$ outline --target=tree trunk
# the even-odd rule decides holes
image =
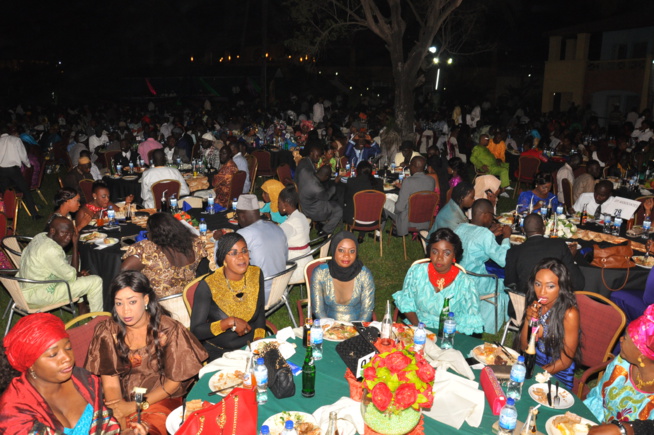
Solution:
[[[407,71],[405,63],[400,63],[394,67],[395,93],[394,107],[396,124],[401,134],[402,140],[414,140],[414,130],[415,110],[414,106],[415,100],[415,84],[417,72]]]

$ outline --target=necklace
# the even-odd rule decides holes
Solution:
[[[642,377],[641,376],[639,368],[637,371],[637,376],[635,376],[635,379],[637,387],[642,390],[644,387],[648,387],[652,385],[654,385],[654,379],[653,379],[649,381],[643,381]]]
[[[243,285],[241,289],[233,289],[228,278],[226,278],[227,285],[228,289],[234,293],[236,293],[232,296],[236,299],[241,300],[245,294],[246,285],[246,278],[244,275],[243,281]]]

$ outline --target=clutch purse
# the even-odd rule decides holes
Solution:
[[[295,395],[295,385],[291,368],[276,346],[268,344],[263,347],[264,356],[264,363],[268,371],[268,388],[273,394],[278,399],[289,397]]]
[[[178,435],[198,435],[202,434],[213,435],[228,435],[253,434],[257,432],[258,408],[254,390],[239,388],[235,388],[230,394],[217,404],[198,410],[189,415],[186,420],[176,433]]]

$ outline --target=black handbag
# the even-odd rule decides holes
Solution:
[[[262,349],[263,353],[264,363],[268,371],[268,388],[274,395],[278,399],[295,396],[295,385],[292,371],[286,360],[281,354],[279,350],[275,345],[267,344]]]
[[[356,323],[352,323],[360,334],[340,342],[336,347],[336,351],[350,370],[355,376],[358,370],[359,360],[363,357],[372,353],[379,353],[373,344],[379,336],[379,331],[373,327],[362,327]]]

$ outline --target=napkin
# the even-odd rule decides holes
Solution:
[[[441,371],[445,371],[449,368],[471,380],[474,380],[474,374],[461,352],[455,349],[442,349],[430,340],[426,340],[424,351],[425,356],[430,365],[437,369],[444,369]]]
[[[347,397],[341,397],[338,401],[333,404],[320,407],[313,413],[313,417],[315,418],[323,433],[326,433],[329,425],[329,414],[333,411],[337,412],[337,426],[339,435],[355,435],[356,433],[363,434],[365,430],[363,418],[361,412],[361,403],[353,400]]]
[[[193,208],[188,202],[184,201],[182,206],[182,210],[185,212],[187,212]]]
[[[148,239],[147,238],[147,230],[142,230],[136,235],[135,239],[137,242]]]
[[[424,414],[433,419],[458,429],[461,427],[464,421],[473,427],[478,427],[482,419],[485,403],[485,399],[483,391],[478,388],[479,384],[454,374],[450,373],[445,370],[436,370],[436,375],[433,387],[434,395],[434,403],[430,410],[424,411]]]
[[[244,371],[248,357],[252,354],[249,350],[236,350],[225,353],[222,357],[210,362],[200,369],[199,374],[200,379],[204,374],[226,369],[238,369]]]

